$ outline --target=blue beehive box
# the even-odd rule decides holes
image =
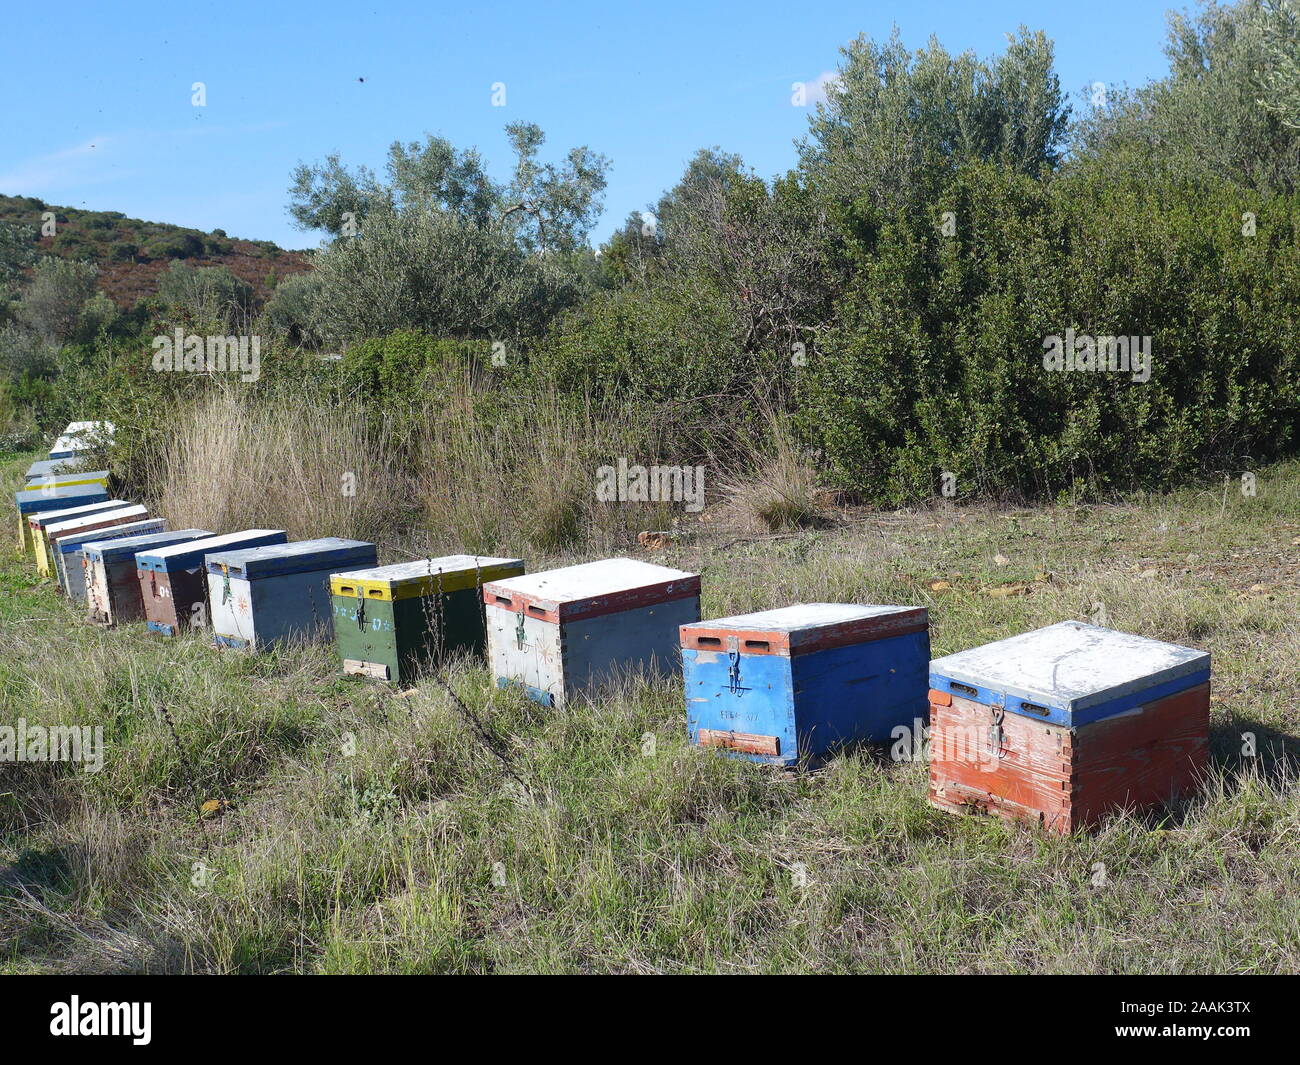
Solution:
[[[217,645],[261,651],[287,639],[332,638],[332,608],[329,583],[330,574],[376,566],[378,558],[375,544],[333,537],[210,554],[205,559],[214,640]]]
[[[685,625],[680,627],[689,740],[693,743],[725,750],[768,764],[791,765],[805,759],[816,759],[841,746],[857,742],[886,742],[898,725],[912,729],[926,717],[929,652],[928,618],[926,608],[851,604],[806,604]]]

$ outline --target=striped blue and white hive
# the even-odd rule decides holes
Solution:
[[[930,663],[930,688],[986,705],[1002,707],[1006,712],[1069,728],[1088,725],[1210,681],[1210,655],[1200,650],[1069,620],[947,656]]]
[[[917,730],[925,721],[929,647],[927,610],[920,607],[820,603],[800,605],[683,625],[681,639],[688,734],[692,744],[714,747],[769,764],[786,765],[824,756],[839,747],[858,742],[886,742],[898,726]]]

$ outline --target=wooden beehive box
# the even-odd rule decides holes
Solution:
[[[466,653],[483,655],[485,646],[484,607],[481,590],[484,582],[524,574],[523,560],[461,554],[421,560],[331,575],[330,583],[334,638],[346,674],[409,684],[424,664],[442,662],[447,656]]]
[[[212,533],[205,530],[188,529],[177,531],[163,531],[127,536],[112,540],[87,543],[82,550],[88,619],[105,627],[146,618],[137,574],[136,553],[148,550],[210,537]]]
[[[678,627],[699,620],[700,577],[695,574],[625,558],[616,558],[486,583],[483,588],[490,669],[500,687],[519,685],[535,701],[558,708],[579,694],[590,693],[609,681],[634,671],[672,672],[680,667]]]
[[[34,476],[28,475],[24,486],[24,490],[36,490],[80,484],[99,484],[107,487],[109,475],[108,470],[91,470],[93,471],[47,473]]]
[[[113,423],[99,421],[70,422],[52,447],[49,453],[49,459],[59,459],[76,458],[101,445],[111,443],[114,433]]]
[[[40,481],[42,478],[71,470],[75,470],[78,465],[78,460],[74,458],[54,459],[37,460],[30,464],[25,474],[25,478],[29,483],[33,481]]]
[[[175,636],[193,627],[208,627],[210,615],[206,595],[207,583],[203,557],[209,553],[242,548],[286,543],[286,531],[255,529],[204,538],[145,550],[136,554],[137,571],[148,631],[164,636]]]
[[[15,502],[18,518],[18,546],[22,553],[29,554],[34,550],[27,518],[31,515],[42,512],[68,508],[108,500],[108,493],[102,484],[95,484],[73,485],[48,489],[39,486],[15,491]]]
[[[143,518],[136,521],[126,522],[92,531],[77,533],[62,537],[57,542],[56,562],[60,588],[64,595],[77,602],[85,602],[87,593],[84,559],[84,549],[91,544],[101,544],[125,537],[166,531],[167,521],[161,518]]]
[[[252,650],[264,650],[282,641],[328,638],[331,634],[330,576],[344,569],[373,567],[378,559],[375,544],[332,537],[209,554],[206,563],[214,641],[217,645]]]
[[[62,589],[62,575],[59,565],[61,558],[60,543],[63,538],[142,520],[148,517],[148,508],[142,505],[129,503],[116,508],[83,514],[75,517],[45,524],[42,532],[44,552],[37,557],[37,567],[41,575],[56,578]]]
[[[936,660],[930,664],[930,801],[938,807],[955,811],[992,813],[1013,820],[1029,821],[1061,834],[1094,825],[1109,811],[1155,805],[1196,790],[1206,765],[1208,745],[1210,655],[1204,652],[1076,622],[1064,622]]]
[[[45,537],[45,526],[57,523],[85,515],[118,509],[132,505],[130,501],[117,499],[106,499],[98,502],[30,514],[26,519],[29,530],[29,537],[38,572],[45,576],[52,573],[52,560]]]
[[[103,546],[127,537],[166,532],[166,518],[147,518],[137,521],[131,521],[105,529],[98,529],[90,533],[80,533],[59,540],[59,585],[66,596],[76,602],[86,602],[88,590],[86,564],[86,548],[92,546]]]
[[[689,742],[740,754],[756,761],[780,765],[820,759],[837,748],[857,742],[886,742],[896,727],[918,728],[927,712],[929,649],[928,617],[926,608],[822,603],[799,605],[681,626],[681,641]]]

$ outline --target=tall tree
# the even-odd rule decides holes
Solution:
[[[1137,89],[1108,91],[1105,105],[1082,117],[1074,132],[1076,154],[1081,162],[1098,161],[1109,170],[1125,168],[1139,174],[1159,171],[1212,186],[1225,179],[1266,193],[1291,191],[1300,186],[1300,129],[1287,127],[1287,87],[1281,73],[1276,51],[1288,32],[1285,20],[1274,23],[1272,46],[1263,28],[1269,23],[1260,0],[1244,0],[1231,6],[1203,0],[1198,12],[1171,12],[1165,52],[1170,62],[1170,75]]]
[[[1032,33],[1022,26],[1001,56],[981,61],[971,51],[952,56],[932,37],[925,49],[910,53],[895,32],[883,45],[861,36],[845,48],[837,76],[828,84],[825,103],[818,103],[801,150],[803,168],[822,191],[846,204],[866,196],[876,209],[890,209],[930,200],[964,162],[993,161],[1031,175],[1060,161],[1069,112],[1053,69],[1053,45],[1041,31]]]

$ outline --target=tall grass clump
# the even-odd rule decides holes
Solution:
[[[166,515],[174,528],[197,527],[220,531],[260,527],[285,529],[292,539],[340,536],[391,544],[414,517],[410,499],[410,477],[400,457],[400,442],[382,416],[358,406],[334,403],[318,393],[282,388],[244,398],[234,387],[216,389],[177,413],[169,442],[158,450],[146,477],[160,513]]]
[[[681,504],[630,500],[600,501],[596,489],[598,469],[625,461],[630,464],[675,464],[671,436],[651,414],[625,402],[526,390],[507,393],[491,392],[462,377],[449,381],[445,390],[421,412],[413,449],[416,489],[431,539],[445,546],[478,551],[531,549],[555,555],[581,549],[617,549],[632,540],[640,530],[665,528],[681,510]]]

